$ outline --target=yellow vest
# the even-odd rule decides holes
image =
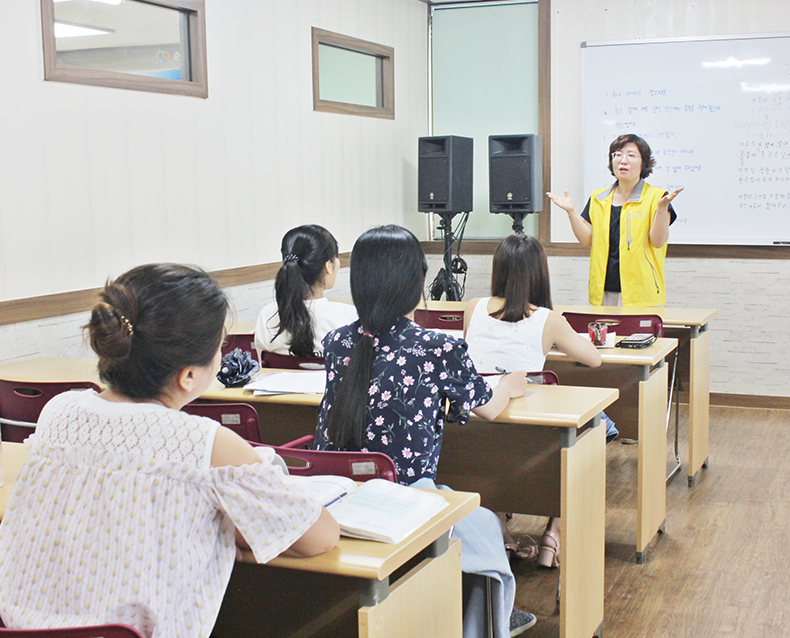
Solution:
[[[630,199],[622,206],[620,220],[620,238],[619,249],[622,301],[623,306],[649,307],[665,305],[666,297],[664,267],[666,244],[660,248],[653,247],[649,240],[649,232],[657,211],[658,202],[667,191],[652,186],[641,180],[634,189]],[[609,250],[611,206],[615,185],[594,192],[591,196],[589,212],[593,231],[590,257],[589,304],[596,305],[602,304]]]

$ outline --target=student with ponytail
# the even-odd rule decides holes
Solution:
[[[266,562],[284,552],[301,557],[328,551],[338,542],[338,524],[322,506],[301,492],[282,472],[270,448],[255,449],[233,432],[214,421],[179,411],[184,405],[201,395],[217,374],[228,304],[223,292],[204,270],[173,264],[154,264],[135,268],[106,285],[85,329],[98,359],[99,376],[108,388],[102,392],[74,391],[58,395],[43,408],[35,433],[26,440],[29,458],[21,470],[0,527],[0,614],[6,627],[42,628],[121,623],[132,625],[144,636],[207,636],[211,633],[234,565],[237,544],[251,548],[257,562]]]
[[[276,301],[268,305],[260,312],[255,329],[255,345],[258,350],[302,357],[321,355],[323,351],[321,343],[323,338],[330,330],[354,321],[357,317],[354,307],[349,304],[329,301],[323,293],[334,286],[340,267],[338,243],[329,231],[319,225],[304,225],[292,229],[284,235],[281,246],[283,263],[277,274],[274,287]]]
[[[424,329],[411,320],[422,297],[428,264],[418,240],[409,230],[393,225],[374,228],[360,235],[351,254],[351,292],[360,320],[329,333],[324,340],[327,380],[326,392],[320,408],[315,444],[317,449],[363,450],[382,452],[393,458],[400,484],[433,487],[442,443],[444,420],[466,423],[472,412],[490,421],[498,416],[511,399],[525,392],[525,374],[517,372],[503,376],[494,390],[477,374],[464,341],[445,334]],[[520,633],[535,623],[533,615],[514,609],[515,584],[501,539],[502,529],[493,512],[480,508],[455,527],[455,535],[463,541],[462,559],[466,586],[485,586],[480,572],[494,577],[493,595],[497,638]],[[464,635],[478,635],[485,614],[483,609],[471,603],[464,610]]]

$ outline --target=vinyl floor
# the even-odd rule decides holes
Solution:
[[[635,561],[637,447],[615,441],[607,446],[607,502],[605,564],[605,638],[790,638],[790,412],[782,410],[711,407],[710,462],[692,489],[687,486],[686,467],[667,486],[667,530],[649,545],[646,564],[638,566]],[[522,636],[529,638],[555,637],[559,635],[559,607],[555,600],[558,572],[514,559],[513,568],[517,581],[516,606],[536,614],[539,622]],[[547,519],[516,515],[508,526],[514,537],[529,533],[538,540]],[[687,406],[681,405],[680,417],[681,461],[687,457]],[[668,468],[673,459],[671,435],[667,450]]]

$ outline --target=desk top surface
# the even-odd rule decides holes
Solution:
[[[440,494],[449,502],[448,506],[403,542],[398,544],[390,544],[346,538],[342,538],[334,549],[324,554],[309,558],[277,557],[268,564],[281,567],[380,580],[386,577],[416,554],[438,538],[480,504],[479,494],[441,490]],[[2,459],[5,483],[0,489],[0,520],[4,514],[7,504],[13,490],[13,485],[28,455],[23,443],[2,443]],[[247,562],[255,562],[251,552],[245,551],[243,559]]]
[[[513,399],[497,420],[506,422],[559,427],[580,428],[599,412],[615,401],[619,395],[618,389],[568,386],[529,385],[524,397]],[[0,377],[20,381],[98,381],[96,360],[71,358],[39,358],[0,366]],[[219,401],[277,404],[316,407],[320,404],[322,396],[315,394],[299,394],[256,396],[241,388],[224,388],[218,381],[214,381],[209,389],[204,393],[203,398]]]

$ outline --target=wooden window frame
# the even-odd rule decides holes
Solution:
[[[394,119],[394,48],[313,27],[312,28],[312,66],[313,88],[313,110],[318,111],[390,119]],[[320,99],[319,66],[319,48],[321,44],[332,46],[355,52],[374,56],[378,59],[380,71],[377,75],[377,93],[381,100],[381,105],[374,107]]]
[[[41,0],[44,59],[44,80],[180,95],[208,98],[205,15],[205,0],[136,0],[148,4],[177,10],[186,14],[187,33],[190,69],[192,76],[192,80],[179,80],[144,76],[126,73],[82,68],[58,64],[56,42],[54,34],[55,12],[53,0]]]

